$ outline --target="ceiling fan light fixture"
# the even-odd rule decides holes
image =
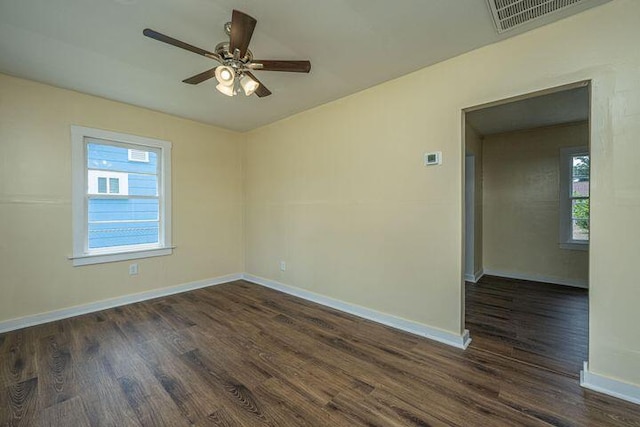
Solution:
[[[215,71],[215,76],[220,85],[231,87],[234,85],[235,75],[235,71],[232,67],[226,66],[218,66]]]
[[[240,84],[246,96],[250,96],[251,95],[257,90],[260,85],[259,83],[250,77],[246,75],[243,75],[240,79]]]
[[[223,94],[231,97],[235,95],[234,85],[230,86],[229,86],[222,83],[219,83],[216,87],[217,90]]]

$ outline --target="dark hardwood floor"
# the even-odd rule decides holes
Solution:
[[[578,379],[584,361],[588,360],[588,290],[565,286],[488,276],[483,276],[477,284],[467,283],[465,307],[466,317],[466,327],[470,330],[473,348],[485,350],[557,372]]]
[[[580,388],[575,379],[474,348],[463,351],[404,333],[246,282],[237,282],[95,313],[0,335],[0,425],[73,426],[254,426],[261,425],[284,426],[460,426],[547,425],[640,426],[640,407]]]

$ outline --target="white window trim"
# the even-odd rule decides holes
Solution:
[[[173,253],[171,221],[171,154],[172,144],[168,141],[72,125],[71,130],[72,154],[72,217],[73,239],[73,254],[70,258],[75,266],[121,261],[151,257],[169,255]],[[88,222],[87,215],[87,195],[86,138],[102,140],[109,143],[118,143],[138,145],[152,148],[160,151],[159,173],[159,244],[148,244],[109,248],[89,251],[87,237]]]
[[[582,155],[589,156],[589,150],[587,146],[578,146],[576,147],[569,147],[561,148],[560,153],[560,183],[559,187],[560,235],[560,240],[559,247],[563,249],[588,251],[589,247],[589,241],[575,240],[572,237],[572,228],[571,189],[572,171],[573,171],[571,159],[575,156]]]

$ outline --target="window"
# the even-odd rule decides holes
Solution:
[[[73,208],[73,262],[75,266],[171,254],[171,187],[170,183],[171,169],[171,142],[76,126],[72,126]]]
[[[101,194],[107,193],[107,178],[103,177],[98,177],[98,193],[103,193]]]
[[[588,249],[590,216],[590,157],[587,147],[573,147],[561,149],[560,182],[560,246],[565,249],[577,249],[584,250]]]
[[[87,174],[88,184],[87,194],[109,194],[128,195],[128,183],[129,173],[115,172],[97,169],[88,169]]]
[[[118,194],[119,192],[119,179],[117,178],[109,178],[109,191],[107,191],[111,194]]]

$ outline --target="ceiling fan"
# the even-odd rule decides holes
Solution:
[[[311,68],[310,61],[262,60],[255,60],[252,53],[248,48],[251,38],[257,22],[253,17],[237,10],[233,10],[231,22],[227,22],[224,28],[226,33],[230,38],[229,42],[223,41],[217,45],[214,52],[210,52],[160,33],[148,28],[144,29],[143,34],[148,37],[181,48],[217,61],[220,65],[186,79],[182,82],[195,85],[214,77],[218,82],[217,89],[222,93],[228,96],[234,96],[242,90],[248,96],[254,93],[259,97],[271,96],[271,92],[253,75],[252,71],[276,71],[309,73]]]

